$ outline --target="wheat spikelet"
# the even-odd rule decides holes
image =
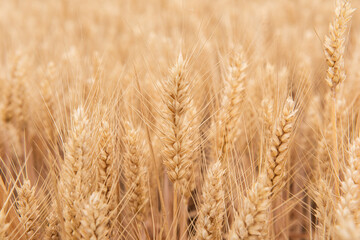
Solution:
[[[234,53],[229,61],[229,65],[225,82],[225,87],[220,110],[219,117],[219,123],[220,132],[216,147],[218,152],[219,158],[222,162],[223,166],[225,167],[227,163],[226,156],[230,146],[235,141],[236,133],[236,126],[239,120],[239,117],[241,113],[241,103],[243,102],[245,93],[245,85],[244,81],[246,76],[245,71],[247,67],[247,63],[245,62],[244,57],[242,53]]]
[[[338,0],[335,11],[335,18],[330,25],[329,30],[329,36],[325,36],[324,47],[325,55],[328,66],[326,80],[332,91],[335,91],[338,85],[345,80],[344,62],[345,40],[345,36],[348,24],[351,19],[354,9],[351,8],[351,3],[347,0]]]
[[[196,224],[196,239],[201,240],[209,240],[211,239],[218,240],[222,239],[222,234],[223,218],[225,213],[224,192],[222,184],[223,184],[223,177],[224,171],[219,161],[212,165],[208,172],[203,188],[202,199],[202,204],[199,211],[200,211]]]
[[[0,214],[0,239],[7,240],[8,240],[8,236],[7,231],[10,225],[10,224],[6,222],[6,216],[4,212],[4,209],[1,209]]]
[[[174,184],[176,191],[179,191],[183,194],[188,193],[191,186],[188,172],[191,171],[193,163],[190,155],[193,153],[196,146],[193,146],[191,139],[191,135],[188,123],[186,120],[188,116],[189,106],[191,101],[190,92],[190,84],[185,78],[185,61],[180,53],[177,63],[171,70],[170,78],[162,84],[164,92],[163,96],[163,100],[165,107],[163,113],[163,117],[162,140],[165,145],[163,151],[164,164],[166,167],[169,178]]]
[[[102,240],[109,239],[110,229],[108,223],[109,220],[107,214],[108,205],[107,204],[102,193],[98,192],[93,192],[90,196],[88,200],[84,205],[82,209],[81,225],[80,227],[81,239],[86,240]]]
[[[295,103],[290,96],[286,101],[281,116],[277,120],[274,127],[269,149],[268,151],[267,164],[266,168],[267,172],[267,182],[268,186],[272,188],[272,193],[277,192],[277,190],[281,188],[284,182],[285,170],[285,165],[288,152],[289,148],[289,144],[291,137],[293,133],[297,110],[295,107]]]
[[[247,197],[244,197],[243,204],[239,210],[239,214],[235,218],[235,220],[232,225],[229,235],[229,240],[235,240],[242,239],[246,240],[265,239],[268,234],[267,232],[268,222],[268,209],[270,205],[269,196],[270,198],[270,188],[266,187],[265,176],[259,176],[258,180],[254,184],[252,188],[248,193]]]
[[[137,216],[137,219],[142,220],[144,216],[149,199],[148,194],[148,178],[147,171],[146,154],[144,151],[145,144],[140,135],[140,129],[134,129],[129,121],[125,123],[126,130],[126,135],[124,141],[126,152],[124,155],[124,172],[128,194],[128,203],[132,214]]]
[[[24,234],[27,239],[38,239],[39,235],[40,227],[39,221],[40,213],[38,209],[38,205],[37,200],[35,196],[35,187],[31,187],[29,180],[25,180],[21,187],[17,188],[18,196],[17,204],[18,206],[18,211],[22,225],[24,228]]]
[[[92,173],[85,171],[89,170],[87,166],[91,165],[89,158],[89,149],[88,142],[90,137],[88,127],[89,122],[85,115],[83,108],[79,107],[74,113],[72,117],[72,128],[69,133],[69,137],[65,147],[65,157],[61,168],[60,177],[59,189],[62,196],[64,224],[64,231],[67,237],[73,239],[79,239],[78,229],[80,225],[80,220],[78,214],[77,205],[81,199],[86,198],[89,194],[92,182],[88,180]]]

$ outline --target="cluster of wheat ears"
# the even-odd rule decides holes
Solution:
[[[360,22],[355,10],[357,1],[343,0],[273,0],[198,0],[131,0],[49,0],[17,1],[0,1],[0,239],[52,239],[195,239],[199,240],[274,239],[360,240],[360,232]]]

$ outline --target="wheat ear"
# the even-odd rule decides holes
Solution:
[[[40,229],[39,221],[40,213],[38,209],[38,204],[37,200],[35,196],[35,187],[31,187],[29,180],[25,180],[21,187],[17,188],[18,196],[17,204],[18,206],[18,211],[20,216],[20,220],[25,232],[24,233],[27,239],[37,239],[40,235],[39,231]]]
[[[253,187],[249,191],[247,197],[244,197],[243,204],[239,210],[239,214],[235,216],[235,220],[232,225],[229,235],[229,240],[258,240],[265,239],[268,234],[268,211],[270,204],[269,198],[270,196],[270,188],[266,186],[266,180],[265,176],[259,176],[258,180],[254,183]]]
[[[222,229],[225,211],[224,192],[222,184],[223,184],[223,177],[224,171],[221,165],[220,160],[212,165],[208,172],[203,188],[202,199],[202,204],[200,207],[200,212],[196,224],[196,239],[201,240],[207,240],[211,239],[218,240],[222,239]]]
[[[329,28],[329,35],[325,37],[324,46],[324,50],[326,59],[328,66],[326,80],[333,92],[339,84],[345,80],[344,62],[345,42],[346,31],[350,20],[355,9],[351,8],[350,1],[346,0],[338,0],[335,10],[335,17]]]
[[[124,172],[128,194],[128,203],[132,214],[136,216],[138,220],[142,220],[145,214],[147,204],[149,200],[148,191],[148,178],[147,171],[146,154],[144,150],[145,146],[144,140],[140,135],[140,129],[134,129],[130,122],[126,122],[125,125],[126,131],[126,135],[124,141],[126,151],[124,155]]]
[[[64,161],[61,167],[59,189],[62,196],[62,203],[64,222],[64,232],[67,238],[78,239],[79,237],[78,229],[80,225],[80,220],[77,208],[79,201],[88,196],[91,188],[91,181],[88,180],[92,172],[87,172],[90,163],[89,158],[89,148],[88,144],[90,137],[88,127],[89,122],[82,107],[80,107],[72,114],[72,127],[69,133],[68,141],[65,146],[65,156]],[[85,174],[88,174],[87,178]]]
[[[241,112],[241,103],[243,102],[245,95],[245,79],[246,75],[245,72],[247,65],[245,58],[241,52],[239,53],[235,53],[230,57],[229,61],[229,65],[225,82],[224,94],[222,99],[221,106],[219,114],[219,123],[220,132],[217,143],[217,153],[224,167],[227,166],[227,159],[226,161],[227,154],[231,145],[235,140],[236,136],[237,123],[238,123]]]
[[[184,194],[188,194],[192,189],[191,179],[189,179],[189,171],[191,172],[193,163],[191,157],[191,156],[196,146],[192,145],[190,128],[188,123],[189,105],[191,103],[190,90],[190,85],[185,76],[185,61],[180,53],[177,63],[171,70],[170,76],[163,84],[163,88],[164,92],[163,96],[163,100],[165,107],[163,113],[163,118],[162,139],[164,143],[164,148],[163,152],[164,164],[166,166],[169,179],[174,183],[175,191]]]
[[[345,38],[348,23],[351,19],[354,10],[348,0],[338,0],[335,10],[335,18],[330,25],[329,32],[329,36],[325,36],[324,46],[324,50],[328,68],[326,76],[326,80],[331,90],[332,97],[331,110],[332,139],[333,150],[332,153],[332,158],[334,169],[333,169],[335,181],[335,191],[338,196],[339,194],[339,182],[337,177],[339,173],[339,162],[337,138],[337,130],[336,115],[337,113],[336,108],[337,98],[336,94],[338,87],[338,85],[344,81],[346,77],[344,67]]]
[[[272,137],[270,141],[270,146],[268,150],[267,163],[266,169],[267,171],[267,183],[273,193],[277,192],[282,186],[284,184],[285,168],[286,161],[289,148],[289,144],[293,133],[296,117],[297,109],[295,109],[295,104],[291,97],[287,98],[287,99],[282,111],[281,116],[277,120],[273,129]]]

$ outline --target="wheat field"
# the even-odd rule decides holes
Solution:
[[[359,0],[147,0],[45,0],[0,0],[0,240],[57,240],[152,239],[245,240],[360,240],[360,18],[357,10],[360,6]]]

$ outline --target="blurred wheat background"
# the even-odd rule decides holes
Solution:
[[[360,80],[360,26],[357,0],[250,0],[197,0],[101,0],[49,0],[15,1],[0,0],[0,239],[52,239],[196,239],[200,240],[279,239],[360,240]]]

